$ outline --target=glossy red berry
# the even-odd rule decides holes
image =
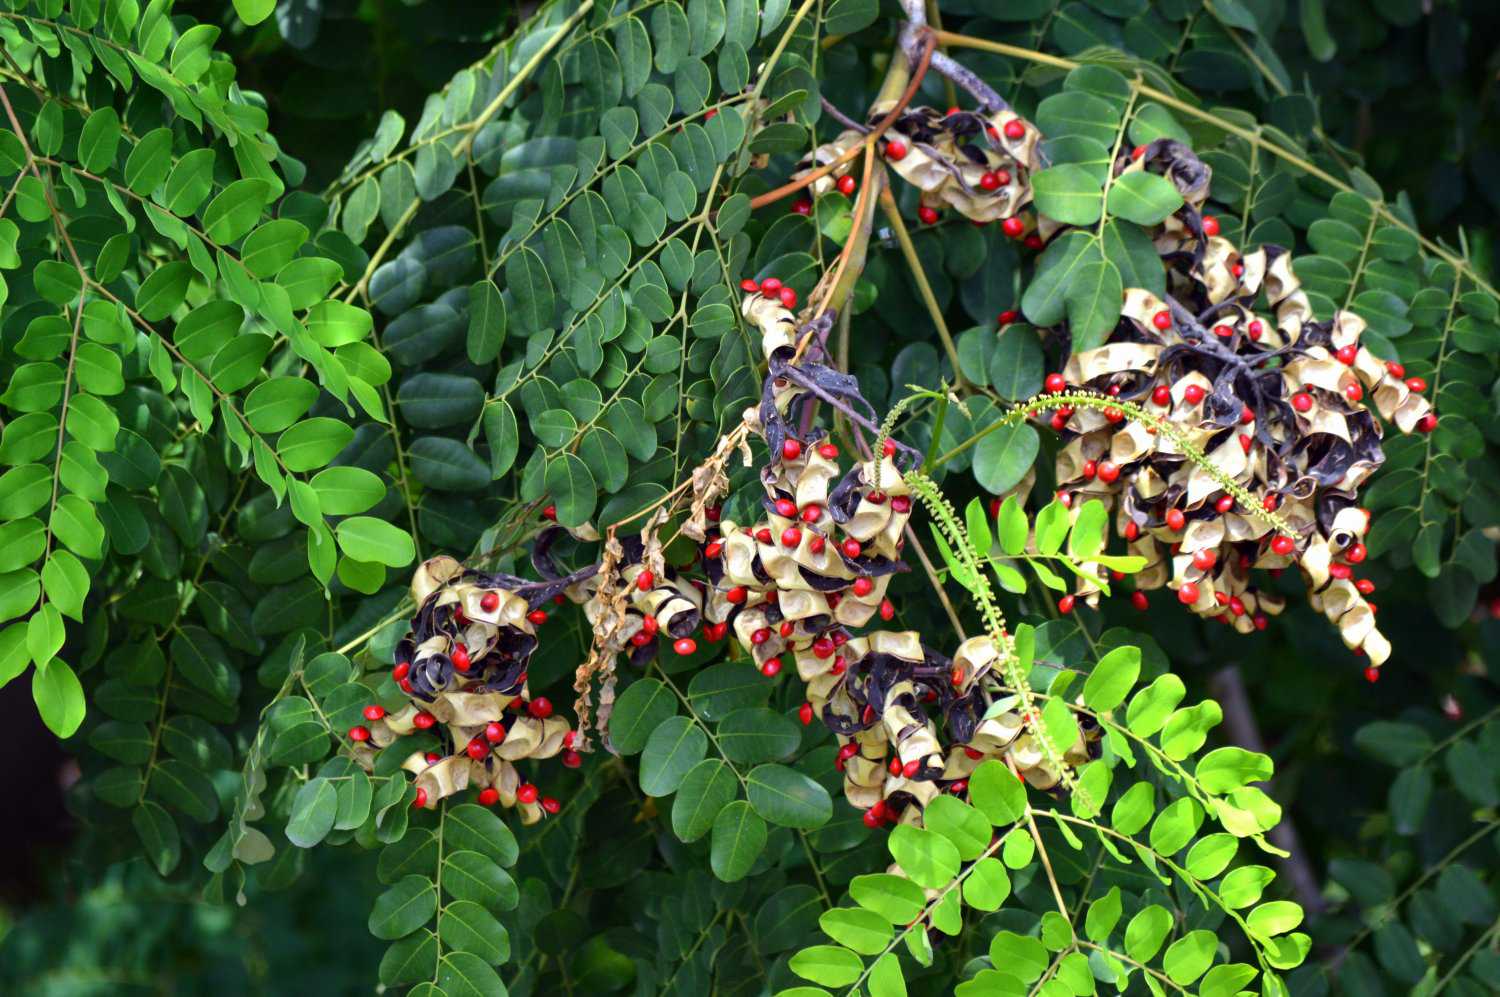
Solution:
[[[905,158],[908,149],[905,143],[898,139],[891,139],[885,143],[885,154],[886,158],[892,161],[899,161]]]
[[[386,714],[386,710],[381,706],[377,704],[372,704],[364,708],[363,715],[368,721],[377,721],[383,718]]]
[[[1372,593],[1376,590],[1376,586],[1374,582],[1369,579],[1358,579],[1355,583],[1356,590],[1363,595],[1368,595]]]
[[[1423,433],[1431,433],[1437,428],[1438,422],[1438,418],[1435,413],[1429,412],[1416,422],[1416,428]]]
[[[1226,324],[1219,324],[1214,326],[1213,332],[1221,338],[1228,338],[1232,337],[1234,331],[1232,327]]]
[[[1346,365],[1353,365],[1357,359],[1358,351],[1358,345],[1350,344],[1339,348],[1336,352],[1336,358],[1342,363]]]
[[[1388,373],[1393,377],[1399,379],[1405,379],[1406,373],[1404,365],[1396,361],[1387,361],[1386,366]]]
[[[1263,334],[1264,330],[1264,326],[1262,322],[1258,320],[1254,320],[1248,326],[1247,331],[1249,336],[1252,341],[1259,341]]]
[[[638,590],[643,591],[648,591],[654,586],[655,580],[654,573],[648,569],[638,573],[635,579],[635,585]]]
[[[1146,150],[1146,145],[1136,145],[1131,152],[1131,159],[1137,161],[1142,158]]]
[[[852,559],[860,556],[862,552],[862,546],[856,539],[848,538],[842,542],[841,549],[845,556]]]
[[[782,448],[782,455],[785,460],[796,460],[801,456],[802,450],[802,446],[800,442],[792,437],[784,441]]]
[[[560,810],[560,802],[555,798],[549,796],[541,799],[540,803],[543,810],[550,814],[557,814]]]
[[[1362,387],[1357,383],[1350,383],[1343,390],[1344,395],[1352,402],[1357,402],[1361,400],[1363,395]]]
[[[1363,562],[1367,556],[1367,548],[1362,544],[1357,543],[1347,548],[1344,554],[1345,560],[1352,564],[1358,564]]]
[[[1076,600],[1075,595],[1069,594],[1059,598],[1057,605],[1059,612],[1063,614],[1068,614],[1072,612],[1074,608]]]
[[[925,225],[933,225],[938,221],[940,216],[937,210],[927,205],[923,205],[918,208],[918,217],[920,222]]]
[[[1178,598],[1180,602],[1187,605],[1191,605],[1197,602],[1200,594],[1198,586],[1194,583],[1190,582],[1184,582],[1178,590]]]
[[[1019,312],[1015,310],[1005,310],[998,317],[998,325],[1002,327],[1006,326],[1018,320],[1020,316]]]
[[[761,667],[761,673],[767,677],[775,677],[780,671],[782,667],[782,663],[779,658],[774,657],[767,660]]]
[[[1363,675],[1366,681],[1373,684],[1379,680],[1380,672],[1378,668],[1374,666],[1367,666],[1363,671]]]
[[[1274,553],[1281,556],[1289,556],[1295,551],[1296,547],[1295,540],[1289,536],[1283,535],[1278,535],[1272,539],[1270,546]]]
[[[981,177],[979,183],[980,187],[986,191],[993,191],[998,189],[1001,185],[998,175],[994,172],[985,172]]]
[[[1131,594],[1131,601],[1133,606],[1138,610],[1144,611],[1148,608],[1149,604],[1148,598],[1145,592],[1141,591],[1136,591]]]
[[[696,641],[689,637],[684,637],[676,640],[673,645],[673,649],[678,655],[685,656],[693,654],[697,649]]]
[[[830,460],[836,459],[839,455],[839,451],[836,445],[829,443],[819,444],[818,451],[819,455],[824,458]]]
[[[1217,560],[1217,556],[1215,550],[1204,548],[1194,553],[1192,557],[1192,562],[1195,568],[1201,571],[1208,571],[1213,567]]]
[[[1014,140],[1018,140],[1025,136],[1026,130],[1024,125],[1018,120],[1012,119],[1004,124],[1004,133],[1006,137]]]
[[[1171,390],[1166,384],[1159,384],[1152,390],[1152,401],[1159,406],[1168,406],[1171,402]]]
[[[1292,406],[1296,411],[1304,413],[1310,411],[1313,406],[1314,401],[1311,395],[1305,392],[1298,392],[1292,396],[1291,401]]]
[[[747,278],[741,281],[740,285],[742,290],[748,293],[754,293],[759,291],[759,284],[755,280]]]
[[[477,797],[477,801],[480,805],[487,806],[494,806],[499,800],[499,795],[498,791],[491,787],[487,787],[481,790]]]
[[[1220,232],[1220,224],[1217,218],[1211,215],[1205,215],[1202,219],[1202,230],[1205,236],[1217,236]]]
[[[582,762],[582,756],[577,750],[568,749],[563,752],[562,757],[562,762],[566,768],[577,768],[581,766]]]
[[[450,652],[450,655],[454,668],[461,672],[467,672],[471,666],[470,658],[466,647],[462,644],[456,644]]]
[[[880,604],[879,609],[879,615],[883,621],[890,621],[894,616],[895,610],[892,602],[888,599],[883,599]]]
[[[541,511],[544,518],[550,521],[556,521],[557,516],[556,507],[555,505],[549,504]]]
[[[1255,614],[1252,620],[1254,627],[1259,631],[1264,631],[1269,626],[1269,620],[1267,616],[1263,614]]]
[[[491,749],[489,742],[482,738],[475,738],[470,741],[466,747],[466,752],[470,758],[477,761],[481,761],[490,753]]]
[[[1098,463],[1097,471],[1099,480],[1107,484],[1115,482],[1120,477],[1120,468],[1113,461],[1105,460]]]
[[[415,808],[425,808],[428,800],[428,794],[424,788],[417,788],[415,796],[412,806]]]
[[[745,602],[748,594],[746,587],[742,586],[734,586],[727,591],[725,595],[727,601],[733,604],[740,604]]]
[[[410,670],[410,663],[405,661],[397,663],[393,668],[391,674],[394,681],[400,681],[406,678]]]
[[[500,602],[499,594],[495,592],[486,592],[481,596],[480,603],[481,610],[487,613],[492,613],[498,609]]]
[[[539,719],[545,719],[549,717],[553,714],[553,706],[546,697],[538,697],[530,701],[527,707],[528,713],[533,717]]]
[[[1230,512],[1234,506],[1234,498],[1227,494],[1220,497],[1216,503],[1216,510],[1222,514]]]
[[[792,309],[796,307],[798,301],[798,297],[795,291],[789,287],[783,287],[778,293],[778,297],[782,305],[788,309]]]
[[[852,175],[846,175],[838,179],[836,186],[839,192],[847,196],[853,194],[857,188],[857,182]]]
[[[863,597],[873,591],[874,585],[873,581],[867,577],[860,577],[855,579],[852,585],[852,591],[856,597]]]
[[[1183,396],[1186,402],[1191,405],[1199,404],[1203,400],[1206,395],[1206,391],[1201,385],[1195,384],[1188,384],[1183,391]]]
[[[1416,393],[1423,393],[1427,388],[1427,382],[1422,377],[1414,377],[1407,379],[1406,384],[1409,390]]]
[[[534,785],[529,783],[525,783],[518,787],[515,794],[518,801],[523,804],[531,804],[537,801],[539,794],[538,788]]]
[[[436,719],[432,714],[422,710],[413,716],[412,721],[414,727],[421,730],[426,730],[432,728],[436,723]]]
[[[537,609],[527,614],[527,620],[534,625],[542,625],[547,621],[548,615],[545,610]]]
[[[805,198],[798,198],[792,204],[790,210],[794,213],[804,216],[809,216],[813,208],[812,200]]]
[[[1002,223],[1002,230],[1007,237],[1014,238],[1019,238],[1025,233],[1025,224],[1020,218],[1016,217],[1006,218]]]
[[[357,742],[364,742],[369,740],[371,735],[369,729],[361,725],[352,727],[348,732],[348,735],[351,740]]]
[[[1164,331],[1172,327],[1172,317],[1168,310],[1163,309],[1157,312],[1153,315],[1151,320],[1153,325],[1156,329]]]
[[[1047,375],[1045,382],[1046,390],[1051,393],[1061,393],[1067,388],[1067,382],[1061,373],[1052,373]]]
[[[789,527],[782,532],[780,539],[783,546],[793,548],[799,546],[802,538],[802,531],[797,527]]]

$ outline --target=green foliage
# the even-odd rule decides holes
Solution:
[[[846,802],[829,732],[796,722],[803,687],[713,645],[619,673],[607,743],[576,772],[526,761],[522,771],[562,799],[561,812],[529,827],[460,797],[417,810],[403,762],[438,743],[419,735],[362,767],[345,735],[367,705],[406,702],[388,671],[410,607],[405,585],[417,560],[442,552],[517,573],[546,505],[563,525],[631,531],[713,451],[760,394],[760,345],[740,315],[740,280],[778,276],[804,300],[858,230],[847,197],[824,193],[805,216],[749,201],[783,183],[795,160],[839,132],[819,98],[862,120],[898,36],[895,5],[744,0],[551,0],[522,23],[436,1],[345,10],[296,0],[224,4],[203,23],[158,4],[10,0],[1,12],[0,131],[0,681],[29,681],[40,718],[78,754],[90,884],[77,911],[39,913],[15,925],[0,952],[7,975],[62,992],[52,974],[78,959],[162,985],[186,953],[264,941],[263,962],[326,992],[409,986],[422,993],[1087,993],[1488,992],[1496,987],[1493,673],[1500,623],[1470,621],[1494,580],[1497,295],[1487,273],[1489,232],[1423,239],[1417,221],[1492,220],[1493,209],[1411,180],[1484,172],[1486,128],[1467,87],[1420,126],[1464,148],[1448,163],[1396,128],[1355,145],[1356,104],[1394,86],[1391,51],[1423,32],[1438,73],[1473,11],[1461,4],[1285,5],[1225,1],[941,3],[945,27],[977,43],[946,46],[1041,128],[1051,165],[1035,177],[1036,207],[1074,228],[1039,253],[957,217],[913,230],[914,260],[877,234],[827,348],[926,463],[911,483],[931,517],[932,567],[892,583],[899,629],[999,635],[1011,698],[1052,756],[1097,725],[1105,748],[1056,794],[1029,789],[997,760],[927,807],[923,825],[873,831]],[[1075,351],[1101,342],[1118,320],[1121,287],[1164,288],[1148,230],[1182,203],[1172,186],[1145,172],[1110,179],[1112,154],[1164,136],[1189,143],[1213,170],[1209,209],[1233,241],[1288,245],[1318,316],[1352,308],[1376,352],[1426,379],[1442,419],[1432,435],[1386,439],[1386,467],[1361,499],[1381,523],[1368,545],[1403,670],[1371,696],[1305,608],[1235,644],[1174,611],[1056,610],[1069,577],[1146,568],[1113,545],[1101,506],[1048,503],[1052,441],[1022,417],[1059,356],[1034,330],[1068,321]],[[557,613],[529,681],[561,705],[592,635],[580,613]],[[1243,660],[1272,749],[1249,744],[1202,680],[1229,655]],[[1315,905],[1270,837],[1286,812],[1327,884]],[[747,523],[760,507],[756,475],[732,460],[723,517]],[[930,74],[918,103],[968,103]],[[142,945],[116,949],[118,903]],[[1459,726],[1427,705],[1451,691]],[[587,564],[596,548],[567,542],[562,557]],[[896,207],[914,216],[916,193],[895,183]]]

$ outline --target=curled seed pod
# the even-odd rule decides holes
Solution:
[[[1181,144],[1161,139],[1136,161],[1123,156],[1117,170],[1153,169],[1172,179],[1188,203],[1159,227],[1154,239],[1168,268],[1169,300],[1138,287],[1125,290],[1120,321],[1104,345],[1072,355],[1060,375],[1062,390],[1087,390],[1135,404],[1172,425],[1169,434],[1142,420],[1114,418],[1104,406],[1077,406],[1056,425],[1067,442],[1057,457],[1057,480],[1075,513],[1091,497],[1114,506],[1118,530],[1147,565],[1135,578],[1138,590],[1171,587],[1192,611],[1246,634],[1283,608],[1283,599],[1258,587],[1253,570],[1298,566],[1308,583],[1311,604],[1336,624],[1345,643],[1379,665],[1391,652],[1348,568],[1362,553],[1370,516],[1358,507],[1358,489],[1383,462],[1381,424],[1365,403],[1404,432],[1417,428],[1430,411],[1429,403],[1359,342],[1366,322],[1351,311],[1318,320],[1283,248],[1268,246],[1243,254],[1226,238],[1209,234],[1197,209],[1206,193],[1207,169]],[[1099,587],[1085,582],[1077,593],[1095,602]],[[1273,528],[1264,512],[1272,512],[1284,528]]]
[[[987,116],[976,112],[945,113],[931,107],[914,107],[903,111],[887,134],[901,135],[909,152],[890,165],[902,178],[923,192],[923,203],[935,207],[949,207],[970,220],[982,223],[1012,218],[1032,200],[1031,173],[1042,166],[1039,131],[1008,108]],[[871,121],[879,120],[889,111],[889,106],[872,108]]]

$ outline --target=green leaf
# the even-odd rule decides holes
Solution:
[[[1023,422],[1009,424],[999,424],[979,441],[974,451],[973,466],[974,476],[981,486],[993,494],[1001,494],[1015,487],[1021,481],[1036,459],[1040,444],[1038,434],[1032,426]]]
[[[793,955],[788,967],[801,977],[826,986],[846,986],[858,978],[863,970],[863,963],[853,952],[838,946],[819,945],[806,948]]]
[[[181,843],[179,830],[169,814],[159,805],[148,799],[138,804],[132,814],[132,823],[142,844],[148,860],[161,876],[167,876],[177,867],[181,856]]]
[[[894,829],[888,839],[888,847],[903,871],[917,884],[928,888],[939,889],[945,886],[957,876],[961,863],[960,853],[951,841],[932,831],[903,824]]]
[[[962,892],[964,902],[976,909],[988,912],[998,910],[1010,894],[1011,884],[1003,863],[991,857],[984,857],[975,862],[963,883]]]
[[[763,764],[752,770],[746,778],[749,802],[757,813],[772,824],[808,830],[820,827],[832,817],[832,802],[826,790],[819,784],[800,772],[778,764]]]
[[[1169,179],[1142,169],[1128,172],[1117,178],[1110,187],[1107,199],[1107,208],[1111,214],[1145,226],[1157,225],[1182,206],[1185,201]]]
[[[825,934],[849,949],[861,954],[872,955],[882,953],[893,936],[891,923],[873,912],[858,908],[833,908],[823,913],[819,919],[819,925]]]
[[[1084,701],[1092,710],[1102,713],[1112,710],[1122,703],[1139,677],[1141,665],[1141,653],[1139,647],[1121,646],[1110,651],[1096,664],[1086,679],[1083,690]]]
[[[1032,177],[1035,202],[1039,211],[1059,222],[1072,225],[1091,225],[1100,219],[1103,203],[1103,193],[1099,183],[1087,169],[1077,165],[1065,164],[1038,171]]]
[[[386,485],[378,476],[362,468],[351,466],[329,467],[314,475],[309,484],[317,494],[321,511],[326,515],[335,516],[353,515],[366,511],[380,501],[386,494]]]
[[[237,15],[242,22],[248,25],[255,25],[266,19],[275,9],[275,0],[232,0]]]
[[[286,836],[291,843],[302,848],[310,848],[321,842],[333,828],[337,810],[337,792],[334,784],[325,779],[318,778],[305,783],[300,787],[293,800],[291,815],[286,828]]]
[[[970,798],[977,809],[996,827],[1002,827],[1020,819],[1026,812],[1026,793],[1024,785],[1004,763],[994,758],[981,763],[969,777]]]
[[[920,886],[908,879],[886,873],[858,875],[849,884],[850,895],[861,907],[879,914],[894,924],[907,925],[923,912],[926,902],[925,894]]]
[[[403,878],[377,898],[368,921],[369,930],[377,939],[392,940],[403,937],[429,921],[437,909],[437,891],[433,883],[423,876],[410,875]]]
[[[457,850],[444,855],[441,870],[442,891],[454,899],[478,903],[492,910],[502,910],[516,907],[519,895],[518,888],[510,876],[487,855],[468,850]]]
[[[1162,968],[1173,981],[1184,986],[1191,983],[1204,973],[1211,964],[1218,942],[1213,932],[1196,929],[1171,944],[1163,956]]]
[[[964,861],[974,861],[989,847],[991,840],[991,826],[982,814],[956,797],[944,795],[934,799],[928,804],[923,813],[925,827],[943,836],[955,846]]]
[[[473,954],[488,963],[496,964],[505,962],[510,957],[510,941],[507,931],[494,916],[482,906],[471,901],[453,901],[442,908],[438,920],[438,933],[445,948]]]
[[[340,549],[354,560],[383,564],[393,568],[400,568],[411,563],[416,557],[415,543],[407,532],[385,521],[366,516],[354,516],[340,521],[335,531]]]
[[[667,719],[676,713],[676,699],[663,683],[651,678],[642,678],[631,684],[617,699],[609,723],[609,734],[615,750],[624,755],[634,754],[643,750],[653,732]]]
[[[594,479],[587,465],[574,453],[563,453],[546,462],[545,483],[547,491],[556,506],[557,522],[562,526],[575,527],[585,524],[594,513],[598,492]]]
[[[91,112],[80,133],[78,144],[78,158],[81,165],[88,171],[102,174],[113,167],[121,134],[119,117],[114,109],[106,106],[98,108]]]
[[[707,753],[707,737],[694,721],[686,717],[672,716],[657,726],[648,739],[640,760],[640,785],[643,792],[649,796],[661,797],[675,792],[687,774]]]
[[[734,800],[738,786],[734,773],[728,765],[719,759],[705,759],[688,772],[678,789],[672,808],[671,820],[674,833],[684,842],[696,841],[711,830],[719,814]]]
[[[262,210],[271,188],[265,181],[257,179],[241,179],[230,184],[208,204],[202,213],[203,227],[208,236],[221,244],[234,242],[254,228],[261,216]]]
[[[1270,778],[1273,772],[1272,759],[1267,755],[1231,746],[1217,749],[1208,753],[1196,764],[1195,775],[1208,792],[1224,794],[1254,782],[1263,781]]]
[[[60,738],[70,737],[82,723],[85,713],[85,705],[83,689],[73,670],[62,660],[54,657],[44,664],[39,664],[33,673],[32,694],[42,719],[49,729]]]
[[[720,810],[713,824],[710,851],[711,868],[716,876],[724,882],[736,882],[748,874],[764,850],[767,840],[767,826],[746,801],[734,801]]]

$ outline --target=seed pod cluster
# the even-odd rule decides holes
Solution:
[[[941,792],[965,793],[969,774],[986,758],[1006,758],[1020,777],[1039,789],[1054,789],[1063,779],[1054,762],[1075,767],[1097,756],[1099,731],[1086,725],[1076,744],[1057,747],[1051,758],[1023,715],[1018,698],[1005,688],[1000,649],[988,635],[966,641],[951,659],[923,646],[917,631],[855,631],[876,616],[891,621],[896,611],[885,593],[892,574],[907,569],[899,557],[914,500],[901,472],[917,455],[887,438],[873,456],[843,468],[838,448],[814,431],[801,430],[803,408],[818,398],[865,417],[873,414],[852,377],[816,364],[792,364],[796,325],[790,310],[760,291],[750,291],[741,312],[761,330],[770,368],[756,422],[772,457],[761,473],[764,517],[743,525],[726,520],[702,548],[710,586],[704,618],[726,626],[764,674],[774,676],[791,662],[808,688],[802,721],[820,720],[837,734],[846,798],[866,812],[866,823],[920,822],[923,806]]]
[[[419,565],[410,590],[418,609],[408,634],[398,643],[392,676],[411,701],[394,713],[373,705],[365,711],[368,726],[355,727],[349,735],[356,743],[356,757],[371,763],[374,748],[388,748],[406,734],[436,732],[445,751],[412,751],[401,767],[412,774],[417,790],[416,807],[434,808],[440,799],[473,788],[482,804],[517,808],[523,823],[532,824],[561,806],[524,780],[514,764],[523,759],[547,759],[564,753],[564,764],[579,764],[568,722],[554,714],[549,700],[531,697],[527,685],[527,664],[538,645],[537,628],[547,620],[546,606],[580,580],[572,578],[536,582],[466,569],[452,557],[438,556]]]
[[[895,172],[922,192],[922,205],[938,211],[949,207],[971,220],[981,223],[1014,218],[1032,200],[1031,173],[1041,167],[1039,147],[1041,136],[1036,127],[1006,108],[991,115],[954,109],[945,112],[929,107],[906,108],[886,134],[885,158]],[[1007,234],[1018,238],[1026,234],[1026,225],[1018,217],[1016,225],[1006,227]],[[887,109],[879,106],[872,111],[872,121],[881,118]]]
[[[1268,245],[1245,253],[1219,234],[1216,220],[1201,214],[1209,170],[1181,144],[1162,140],[1117,163],[1117,172],[1151,168],[1175,183],[1187,203],[1153,232],[1167,271],[1166,298],[1143,288],[1126,288],[1120,321],[1104,345],[1072,355],[1046,385],[1051,392],[1084,390],[1137,405],[1173,426],[1170,434],[1112,407],[1058,406],[1049,420],[1065,441],[1055,464],[1060,493],[1076,506],[1095,498],[1114,505],[1117,530],[1148,565],[1135,579],[1140,590],[1170,587],[1190,610],[1248,634],[1284,608],[1282,598],[1257,586],[1253,570],[1300,568],[1314,606],[1336,624],[1347,647],[1369,656],[1369,678],[1391,652],[1365,597],[1372,587],[1353,576],[1364,555],[1371,514],[1358,506],[1358,489],[1383,462],[1381,423],[1365,404],[1403,431],[1431,431],[1436,422],[1419,380],[1406,381],[1400,364],[1379,359],[1360,343],[1365,321],[1349,310],[1318,320],[1283,248]],[[1078,593],[1093,602],[1099,589],[1085,582]],[[1190,458],[1190,452],[1207,459],[1207,469]]]

